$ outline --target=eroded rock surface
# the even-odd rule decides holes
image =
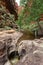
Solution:
[[[8,46],[13,46],[8,50],[12,50],[8,53],[10,53],[15,50],[16,50],[16,44],[19,39],[23,34],[23,33],[12,30],[7,30],[9,31],[4,31],[0,32],[0,40],[4,41]]]
[[[0,65],[5,65],[3,64],[7,65],[11,65],[9,61],[11,55],[12,58],[11,53],[12,55],[16,54],[15,57],[18,53],[19,52],[16,53],[17,50],[16,47],[17,42],[19,39],[23,34],[20,32],[15,31],[15,33],[13,30],[11,34],[10,32],[12,31],[8,32],[10,31],[3,31],[1,32],[0,33]]]
[[[9,48],[9,54],[15,50],[17,50],[19,54],[20,57],[20,60],[16,63],[14,65],[43,65],[43,38],[40,38],[40,39],[34,39],[34,40],[23,40],[17,45],[17,47],[16,47],[16,44],[20,37],[23,35],[21,32],[14,32],[14,33],[11,33],[9,32],[9,33],[8,32],[5,32],[0,34],[0,40],[2,40],[7,43],[8,46],[12,46],[12,47]],[[13,46],[12,46],[13,45]],[[11,51],[10,51],[11,50]]]
[[[20,61],[15,65],[43,65],[43,38],[39,38],[41,39],[28,40],[24,40],[19,43],[18,47],[18,51],[20,56]]]

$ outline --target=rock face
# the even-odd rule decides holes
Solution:
[[[11,32],[13,33],[11,33],[8,31],[6,31],[0,32],[0,65],[5,65],[3,64],[8,65],[11,65],[8,63],[6,64],[6,63],[9,59],[9,55],[14,52],[17,51],[16,48],[16,44],[18,40],[23,34],[21,32],[17,32],[12,30]],[[3,63],[2,64],[2,62],[3,62]]]
[[[6,7],[7,12],[11,12],[9,13],[14,14],[15,18],[16,21],[18,18],[18,12],[17,14],[18,8],[18,4],[17,6],[15,0],[0,0],[0,5],[4,5],[2,6]]]
[[[9,48],[10,45],[11,49],[10,47],[9,49],[9,54],[14,51],[16,50],[16,44],[18,40],[23,34],[20,32],[16,32],[13,30],[8,31],[10,30],[6,31],[0,32],[0,40],[5,42]]]
[[[3,40],[5,42],[6,42],[8,48],[9,46],[8,52],[9,54],[12,53],[12,52],[17,50],[19,54],[20,58],[20,60],[16,63],[13,65],[43,65],[43,38],[31,40],[22,40],[18,45],[17,42],[19,39],[23,34],[20,32],[16,32],[12,30],[11,32],[7,31],[2,32],[4,33],[0,32],[0,38],[1,42]],[[17,48],[16,46],[17,44]],[[9,64],[8,62],[7,64]]]
[[[15,65],[43,65],[43,38],[39,38],[41,39],[28,40],[24,40],[19,43],[18,47],[18,51],[20,56],[20,61]]]

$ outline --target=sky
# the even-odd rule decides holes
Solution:
[[[18,4],[19,6],[20,4],[20,0],[16,0],[16,1]]]

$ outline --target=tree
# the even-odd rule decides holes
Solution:
[[[19,21],[23,24],[20,26],[24,26],[21,28],[25,27],[29,28],[30,24],[32,21],[37,22],[38,25],[41,30],[41,28],[39,24],[39,20],[41,16],[39,15],[43,14],[43,0],[21,0],[20,3],[21,1],[21,6],[25,7],[24,8],[21,14],[20,13]]]

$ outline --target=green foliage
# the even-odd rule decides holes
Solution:
[[[25,4],[26,4],[28,0],[20,0],[20,4],[21,6],[25,6]]]
[[[31,13],[32,18],[34,18],[33,21],[37,21],[38,18],[40,18],[40,15],[43,14],[43,0],[33,0],[33,1],[30,13]]]
[[[21,5],[24,6],[24,8],[20,14],[19,17],[18,23],[20,25],[20,28],[23,28],[24,29],[25,28],[26,29],[27,28],[29,31],[31,27],[32,30],[38,30],[40,27],[37,29],[37,26],[39,26],[38,22],[39,22],[39,19],[41,16],[40,15],[43,14],[43,0],[21,0],[20,2],[21,2]],[[34,25],[30,24],[32,21],[37,22],[37,24],[33,24]],[[29,3],[31,3],[29,4]],[[30,5],[31,4],[31,6]],[[33,26],[33,28],[32,27]],[[32,26],[31,25],[32,25]],[[37,25],[37,26],[36,25]],[[35,26],[35,27],[34,27]],[[33,29],[34,28],[34,29]]]
[[[31,31],[35,31],[39,30],[38,24],[36,22],[35,24],[31,24],[29,27],[30,32]]]

